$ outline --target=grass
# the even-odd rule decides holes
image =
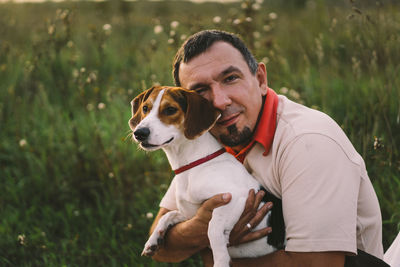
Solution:
[[[239,33],[253,50],[257,58],[267,63],[269,86],[295,100],[328,113],[340,124],[364,159],[381,205],[383,221],[383,242],[386,249],[400,229],[400,74],[400,7],[389,1],[366,3],[310,1],[292,1],[285,4],[267,0],[258,6],[252,1],[231,4],[172,2],[131,2],[112,1],[103,3],[75,2],[32,4],[0,4],[0,191],[0,266],[202,266],[197,256],[180,264],[160,264],[139,256],[153,217],[158,209],[158,202],[168,186],[172,173],[162,152],[148,154],[138,150],[129,137],[130,100],[138,93],[156,83],[172,84],[171,61],[183,38],[201,29],[218,28]]]

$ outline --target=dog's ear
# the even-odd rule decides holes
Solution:
[[[213,106],[211,102],[202,97],[195,92],[184,89],[181,89],[181,91],[184,96],[186,100],[186,107],[184,123],[184,133],[185,137],[189,139],[193,139],[212,128],[216,122],[220,115],[220,112]]]
[[[156,87],[151,87],[153,88],[148,89],[137,96],[131,101],[132,113],[132,118],[129,120],[129,124],[134,128],[142,119],[142,113],[140,108],[142,103],[147,100],[147,99],[152,92],[155,88]]]

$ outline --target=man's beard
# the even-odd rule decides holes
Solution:
[[[229,134],[221,134],[219,138],[222,143],[226,146],[233,147],[240,145],[247,144],[250,140],[252,135],[252,131],[246,125],[241,132],[239,132],[235,124],[232,125],[228,126],[227,130],[228,130]]]

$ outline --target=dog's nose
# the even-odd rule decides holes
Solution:
[[[139,141],[145,141],[148,137],[150,135],[150,131],[149,128],[145,127],[137,129],[134,133],[135,138]]]

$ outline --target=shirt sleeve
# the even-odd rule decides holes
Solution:
[[[339,144],[329,137],[319,134],[304,134],[290,143],[285,150],[279,164],[280,179],[282,190],[282,201],[287,240],[286,251],[301,252],[343,251],[357,254],[357,238],[356,234],[357,216],[357,203],[360,181],[360,166],[356,163],[349,159]]]
[[[177,180],[174,178],[171,183],[166,193],[162,199],[159,205],[161,208],[165,208],[169,210],[177,210],[176,195],[176,184],[175,180]]]

